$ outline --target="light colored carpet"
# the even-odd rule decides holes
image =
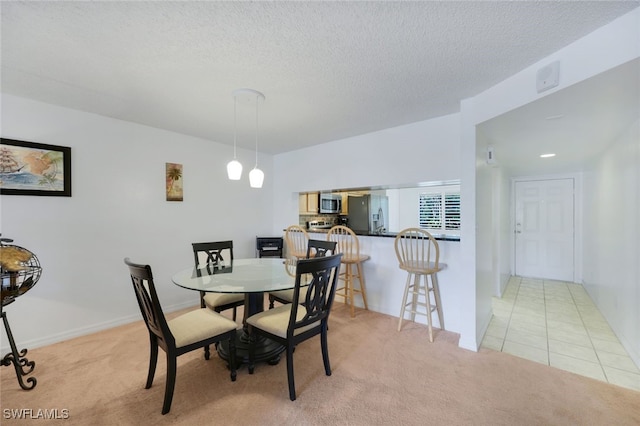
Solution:
[[[294,357],[297,400],[291,403],[288,396],[285,358],[277,365],[258,364],[254,375],[249,375],[245,366],[239,370],[237,382],[231,382],[225,364],[214,353],[209,361],[204,360],[202,350],[179,357],[176,388],[171,412],[161,416],[166,371],[164,354],[161,350],[154,384],[150,390],[144,390],[149,355],[147,331],[143,323],[139,322],[29,351],[28,358],[37,362],[33,375],[39,380],[35,390],[25,392],[19,387],[12,367],[0,368],[1,386],[2,424],[127,425],[335,425],[640,425],[640,393],[490,350],[476,353],[457,348],[457,334],[435,330],[435,343],[429,343],[426,326],[406,322],[401,332],[396,332],[397,318],[360,310],[353,320],[344,305],[337,303],[330,319],[329,346],[333,376],[325,377],[318,338],[297,346]],[[15,420],[6,418],[10,409],[49,409],[68,410],[68,420]]]

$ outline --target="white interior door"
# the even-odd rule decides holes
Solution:
[[[519,181],[515,182],[515,275],[569,281],[574,281],[574,179],[557,179],[553,180]]]

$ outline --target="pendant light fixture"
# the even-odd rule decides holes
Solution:
[[[263,184],[264,179],[264,175],[263,171],[258,168],[258,101],[260,100],[265,101],[265,96],[261,93],[256,91],[256,113],[255,118],[256,118],[255,141],[255,163],[254,167],[249,174],[250,186],[254,188],[261,188]]]
[[[255,98],[255,109],[256,107],[255,116],[255,163],[254,167],[249,174],[250,186],[253,188],[261,188],[264,180],[264,175],[263,171],[258,168],[258,103],[265,100],[265,96],[261,92],[251,89],[240,89],[236,91],[236,93],[240,92],[246,96]]]
[[[227,164],[227,168],[228,178],[231,180],[240,180],[242,173],[242,165],[237,159],[236,154],[237,132],[237,91],[234,91],[233,96],[234,94],[234,156],[232,161]]]
[[[261,188],[264,180],[264,173],[258,167],[258,101],[265,101],[265,96],[261,92],[251,89],[238,89],[233,92],[234,100],[234,159],[228,163],[227,168],[229,179],[236,180],[240,179],[242,171],[242,165],[237,161],[236,156],[237,128],[237,101],[248,102],[255,101],[255,159],[255,165],[249,174],[250,186],[254,188]]]

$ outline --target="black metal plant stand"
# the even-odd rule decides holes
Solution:
[[[26,357],[27,349],[18,352],[4,308],[4,301],[0,308],[2,319],[7,335],[11,349],[11,352],[6,354],[1,361],[1,366],[9,366],[13,363],[18,381],[22,389],[27,390],[31,390],[36,386],[37,382],[36,377],[30,377],[26,379],[26,384],[23,377],[31,373],[35,367],[35,361],[29,361]]]
[[[42,269],[36,256],[28,250],[21,247],[5,244],[14,241],[6,238],[0,238],[0,278],[1,290],[0,297],[1,301],[0,312],[11,350],[0,361],[0,365],[5,366],[13,365],[21,388],[25,390],[31,390],[37,385],[36,377],[28,377],[25,382],[24,377],[32,373],[35,367],[35,362],[26,359],[27,349],[18,351],[8,320],[4,307],[14,302],[16,298],[25,293],[36,284],[40,277]]]

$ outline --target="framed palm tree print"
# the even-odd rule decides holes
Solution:
[[[172,163],[166,163],[166,201],[183,201],[183,178],[182,171],[183,167],[182,164]]]

